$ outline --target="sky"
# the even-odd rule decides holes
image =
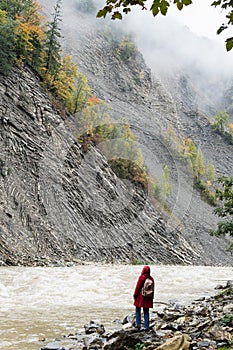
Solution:
[[[226,22],[225,13],[219,6],[215,8],[211,4],[214,0],[193,0],[193,4],[189,6],[186,6],[180,11],[173,6],[170,10],[170,15],[176,18],[179,22],[188,26],[190,30],[197,34],[201,36],[206,36],[209,38],[223,42],[227,36],[230,36],[230,30],[228,30],[219,35],[216,35],[216,32],[222,23]]]

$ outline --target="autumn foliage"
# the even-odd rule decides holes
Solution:
[[[22,66],[27,65],[33,68],[42,77],[42,83],[51,95],[55,107],[60,110],[61,114],[65,119],[67,110],[75,116],[80,143],[84,152],[88,151],[91,145],[97,145],[105,155],[114,171],[120,178],[129,180],[140,187],[147,188],[147,177],[143,163],[143,158],[135,136],[127,123],[113,123],[110,118],[110,111],[109,106],[92,94],[86,77],[78,71],[77,65],[73,61],[70,55],[62,56],[60,40],[61,36],[59,24],[61,20],[61,0],[57,0],[51,22],[46,23],[41,14],[41,8],[35,0],[0,0],[0,26],[1,34],[0,41],[1,46],[0,61],[0,73],[6,74],[14,64]],[[122,55],[127,56],[130,48],[127,41],[120,47]]]
[[[41,14],[41,8],[37,1],[31,0],[26,1],[20,0],[0,0],[0,31],[1,29],[0,44],[1,48],[0,55],[0,73],[7,74],[14,64],[21,65],[28,65],[38,72],[42,79],[44,85],[51,93],[56,105],[73,113],[84,107],[91,95],[90,88],[84,75],[78,72],[77,66],[72,60],[71,55],[63,56],[61,52],[59,20],[61,22],[60,6],[61,8],[61,0],[57,0],[53,16],[51,22],[46,23],[44,18]]]
[[[38,68],[41,62],[41,55],[43,48],[44,35],[43,18],[40,14],[40,7],[38,3],[32,0],[27,2],[20,0],[12,0],[6,1],[0,0],[0,15],[1,45],[0,65],[2,69],[0,69],[1,73],[5,73],[10,69],[12,64],[16,62],[22,64],[26,63],[31,65],[34,68]],[[10,55],[11,61],[10,59],[10,64],[6,65],[6,61]],[[8,30],[12,35],[6,35]]]

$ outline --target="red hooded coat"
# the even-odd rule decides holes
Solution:
[[[146,279],[149,278],[154,282],[153,276],[152,278],[150,275],[150,267],[148,266],[144,266],[142,270],[141,274],[138,279],[135,289],[134,294],[134,305],[138,307],[149,308],[153,308],[153,302],[154,295],[153,293],[152,297],[143,297],[141,291],[143,286]]]

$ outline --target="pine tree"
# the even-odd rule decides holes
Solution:
[[[53,18],[51,22],[48,23],[48,30],[46,31],[45,54],[44,64],[45,70],[45,75],[48,74],[51,76],[52,80],[55,79],[60,68],[61,62],[61,58],[60,54],[61,46],[59,40],[61,37],[60,29],[59,27],[59,23],[62,19],[61,18],[61,0],[57,0],[57,2],[54,9],[54,13],[52,14]]]
[[[189,138],[185,138],[183,141],[183,157],[185,158],[189,158],[191,160],[192,164],[194,163],[197,155],[196,151],[196,147],[192,140]]]

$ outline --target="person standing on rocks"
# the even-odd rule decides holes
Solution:
[[[141,274],[138,278],[138,279],[134,292],[133,296],[134,298],[134,305],[136,308],[136,327],[140,329],[141,327],[141,308],[143,308],[144,320],[144,329],[149,329],[149,308],[153,308],[154,288],[154,280],[152,276],[150,276],[150,267],[146,265],[146,266],[143,267]]]

